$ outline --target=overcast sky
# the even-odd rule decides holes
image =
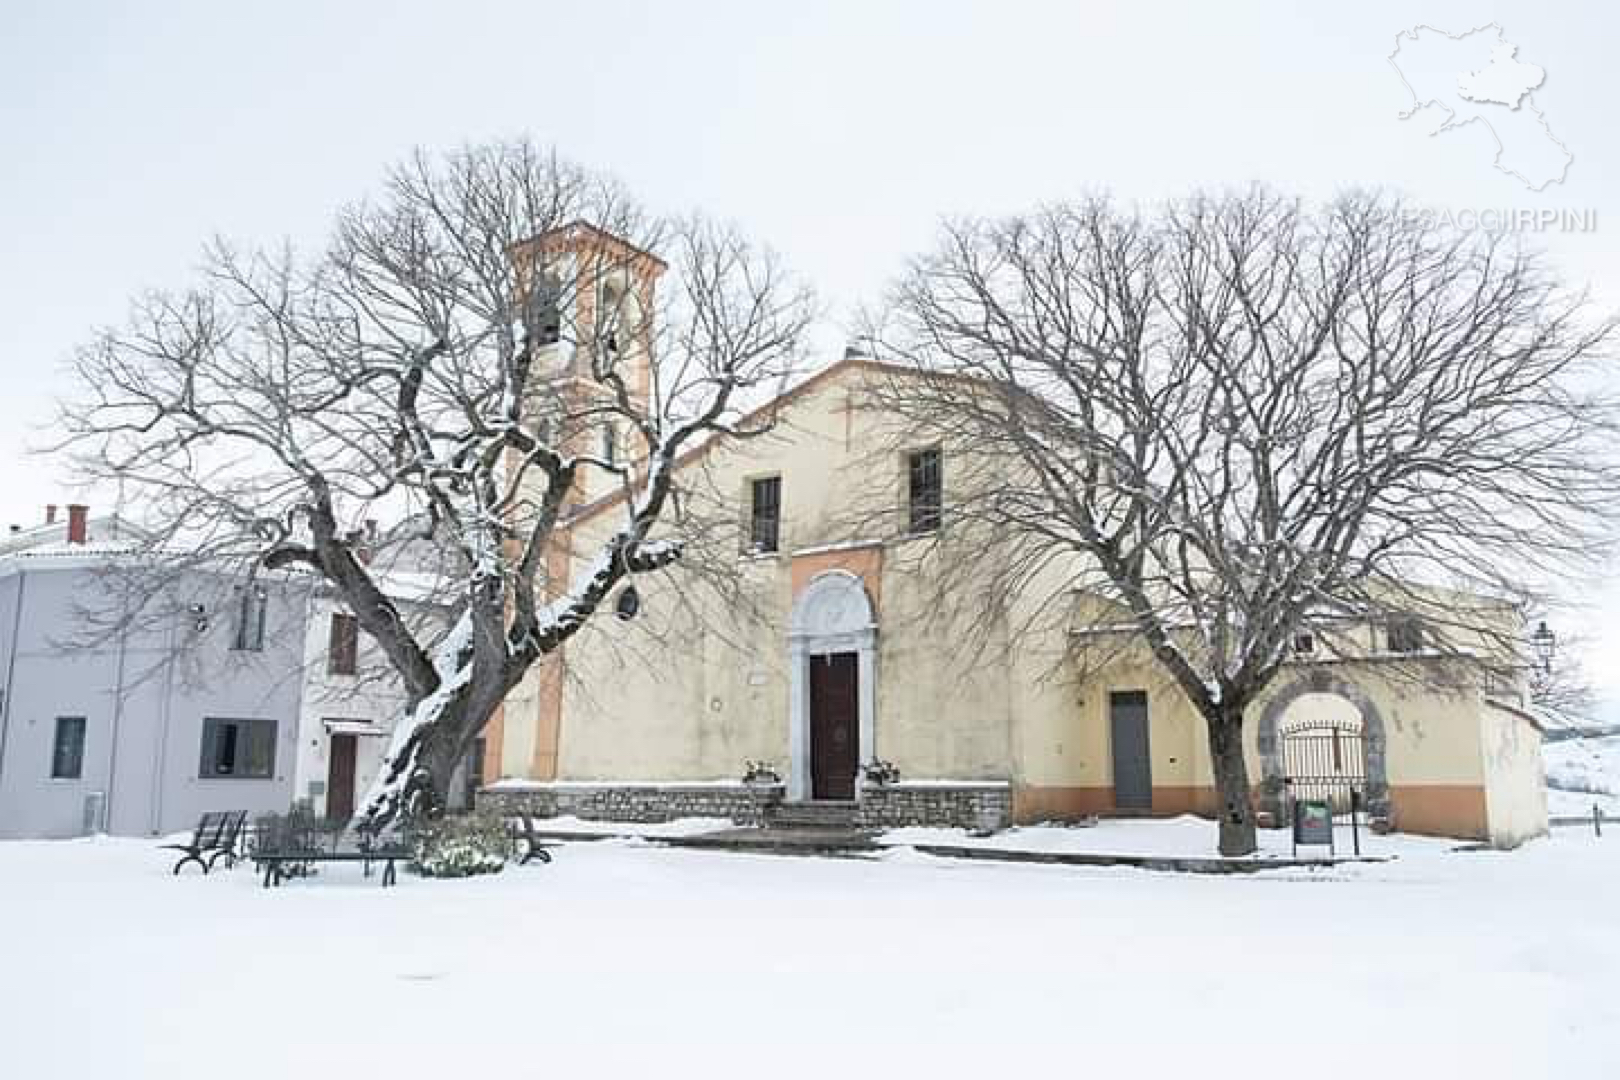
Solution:
[[[0,352],[8,381],[0,401],[0,522],[30,522],[70,493],[50,463],[24,453],[43,438],[65,358],[97,325],[119,320],[140,288],[184,284],[203,241],[215,233],[252,243],[319,240],[335,206],[370,191],[385,165],[412,149],[525,134],[620,177],[657,210],[701,209],[736,220],[815,284],[837,313],[876,293],[906,254],[926,246],[941,214],[1009,210],[1097,191],[1143,200],[1259,180],[1314,198],[1350,185],[1381,185],[1451,210],[1557,208],[1597,211],[1597,230],[1544,235],[1567,276],[1620,303],[1620,149],[1613,126],[1620,20],[1607,5],[1524,4],[918,3],[431,3],[101,4],[0,0]],[[1492,135],[1479,124],[1431,137],[1432,117],[1398,118],[1411,96],[1388,60],[1398,32],[1421,22],[1458,32],[1495,19],[1546,79],[1533,98],[1574,158],[1565,180],[1538,193],[1492,166]],[[1564,623],[1596,635],[1591,673],[1620,695],[1620,585],[1612,573]]]

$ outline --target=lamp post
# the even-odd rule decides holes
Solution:
[[[1531,642],[1537,658],[1539,672],[1543,677],[1550,676],[1552,671],[1553,659],[1556,646],[1556,638],[1545,620],[1541,620],[1531,637]]]

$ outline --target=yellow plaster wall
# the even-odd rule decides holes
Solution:
[[[965,665],[950,648],[962,629],[930,620],[927,588],[912,560],[922,543],[895,536],[903,477],[902,455],[872,451],[880,418],[862,407],[861,368],[798,395],[771,435],[707,454],[684,478],[712,513],[731,515],[739,529],[745,519],[749,480],[776,474],[782,478],[781,552],[744,554],[739,532],[713,542],[699,557],[722,571],[741,574],[755,617],[746,618],[706,593],[697,578],[679,566],[641,578],[642,614],[628,623],[606,617],[596,618],[569,644],[557,778],[591,780],[736,778],[747,760],[765,759],[786,770],[790,695],[787,630],[794,592],[822,570],[842,567],[863,576],[877,608],[875,751],[913,778],[1002,779],[1011,773],[1009,666],[1003,661]],[[574,541],[577,562],[584,562],[619,522],[611,509],[579,526]],[[538,698],[530,678],[509,698],[506,728],[533,730]],[[518,776],[533,735],[513,734],[502,751],[503,773]],[[945,485],[951,489],[950,450],[946,450]]]
[[[582,780],[684,780],[736,778],[747,760],[763,759],[787,768],[789,699],[787,628],[794,594],[821,570],[842,566],[863,577],[877,607],[875,751],[912,778],[1012,779],[1023,801],[1019,816],[1066,816],[1112,808],[1112,776],[1108,700],[1112,691],[1147,691],[1156,810],[1179,812],[1207,803],[1212,780],[1203,721],[1141,645],[1115,642],[1102,663],[1091,653],[1077,658],[1069,627],[1095,621],[1067,611],[1042,621],[1021,602],[973,620],[930,618],[926,544],[898,535],[904,464],[900,454],[878,451],[882,418],[860,407],[862,370],[856,366],[814,385],[781,410],[774,434],[708,454],[682,472],[689,494],[738,526],[702,553],[716,568],[740,576],[755,619],[712,597],[681,567],[642,577],[643,613],[630,623],[599,616],[568,647],[557,777]],[[1420,789],[1413,820],[1467,816],[1486,785],[1478,689],[1437,692],[1384,659],[1329,664],[1373,702],[1385,722],[1387,772],[1393,795]],[[749,480],[770,474],[782,476],[782,551],[767,555],[743,554],[741,536]],[[508,701],[500,768],[505,776],[531,775],[537,695],[532,674]],[[1501,738],[1503,807],[1521,806],[1525,755]],[[579,561],[588,558],[619,521],[611,509],[579,525],[574,545]],[[1262,779],[1256,735],[1264,699],[1252,707],[1244,741],[1252,781]],[[982,634],[987,647],[977,660],[964,660],[954,648],[967,633]],[[1066,570],[1056,564],[1033,594],[1047,595]],[[955,448],[945,448],[945,481],[949,509]],[[1271,693],[1281,692],[1297,672],[1282,673]],[[1526,819],[1520,809],[1504,810],[1515,822]]]

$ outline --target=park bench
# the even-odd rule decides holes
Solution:
[[[180,851],[183,855],[173,868],[173,874],[178,875],[186,863],[196,862],[206,875],[222,858],[228,867],[235,864],[237,848],[246,822],[246,811],[233,812],[210,812],[202,815],[189,843],[161,845],[161,849]]]
[[[508,819],[508,834],[512,841],[514,854],[518,856],[520,865],[527,865],[530,861],[537,860],[543,863],[550,863],[552,858],[547,848],[558,846],[557,843],[544,841],[534,827],[533,819],[526,815],[518,815]]]
[[[263,887],[281,886],[289,878],[310,876],[320,863],[361,863],[364,876],[371,877],[373,863],[382,865],[381,886],[388,887],[397,884],[396,862],[410,859],[413,853],[409,845],[398,839],[377,836],[367,832],[357,832],[352,847],[345,839],[345,831],[340,822],[335,828],[303,815],[291,814],[284,816],[270,816],[260,820],[253,858],[257,869],[263,872]]]

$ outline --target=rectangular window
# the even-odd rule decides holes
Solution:
[[[1399,618],[1390,621],[1386,628],[1388,651],[1392,653],[1413,653],[1421,651],[1424,647],[1424,631],[1421,622],[1414,618]]]
[[[555,279],[548,276],[542,278],[530,292],[528,299],[528,318],[538,345],[545,346],[557,343],[560,339],[561,305],[561,284]]]
[[[205,718],[203,730],[199,774],[202,779],[268,779],[274,776],[277,738],[277,722],[273,720]]]
[[[329,633],[328,674],[351,675],[356,674],[358,647],[358,621],[355,616],[341,613],[332,613]]]
[[[83,759],[86,734],[86,717],[58,717],[55,722],[51,774],[52,779],[80,779],[82,775]]]
[[[264,645],[267,604],[267,591],[256,583],[238,587],[239,593],[236,630],[232,648],[239,651],[263,651]]]
[[[908,531],[913,534],[932,532],[940,528],[942,520],[942,470],[941,453],[937,448],[910,452],[907,459],[908,495]]]
[[[604,425],[601,432],[601,458],[610,465],[616,464],[617,440],[617,433],[614,425],[610,423]]]
[[[749,550],[758,553],[775,552],[779,550],[781,477],[769,477],[751,481],[751,500]]]

